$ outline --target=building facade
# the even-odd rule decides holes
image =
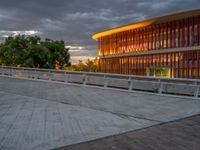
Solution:
[[[154,76],[176,78],[200,78],[200,9],[186,12],[178,13],[151,19],[137,23],[124,26],[104,31],[94,34],[92,38],[98,41],[99,70],[100,72],[111,73],[128,74],[137,75]]]

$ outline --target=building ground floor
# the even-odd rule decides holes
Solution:
[[[172,52],[174,51],[160,53],[148,54],[144,54],[132,55],[108,57],[101,57],[99,60],[99,71],[102,72],[108,73],[129,74],[133,75],[154,76],[160,77],[179,78],[200,78],[200,50],[188,50],[186,51],[178,51]]]

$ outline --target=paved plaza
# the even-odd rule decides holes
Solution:
[[[74,85],[69,85],[65,84],[42,81],[19,79],[4,77],[0,77],[0,149],[18,149],[22,150],[33,149],[51,149],[64,147],[101,138],[135,131],[160,125],[167,122],[181,119],[195,115],[200,114],[200,100],[193,100],[195,99],[150,94],[146,94],[134,92],[124,92],[116,90],[107,89]]]
[[[191,117],[182,119],[175,121],[157,125],[150,127],[138,130],[133,131],[126,133],[118,135],[106,137],[104,138],[86,142],[81,143],[63,147],[61,147],[54,150],[199,150],[200,144],[200,115],[196,115]]]

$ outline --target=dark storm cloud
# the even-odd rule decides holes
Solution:
[[[65,40],[66,44],[72,46],[70,51],[72,55],[77,57],[82,56],[96,56],[97,50],[96,42],[91,39],[91,35],[96,32],[114,27],[131,23],[163,15],[170,13],[198,8],[200,8],[200,4],[199,0],[151,0],[147,1],[141,0],[103,0],[99,1],[93,0],[17,0],[0,0],[0,36],[4,38],[8,35],[13,34],[21,33],[29,35],[34,34],[38,34],[43,38],[47,37],[53,39]]]

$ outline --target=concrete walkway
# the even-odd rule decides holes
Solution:
[[[96,140],[68,146],[55,149],[56,150],[199,150],[200,148],[200,114],[195,116],[183,119],[176,121],[154,126],[139,130],[133,131],[119,135],[107,137],[100,139]]]
[[[200,101],[183,98],[179,98],[162,96],[158,96],[151,94],[145,94],[122,92],[118,91],[69,85],[45,82],[25,80],[21,79],[15,79],[4,77],[0,77],[0,149],[50,149],[64,146],[91,140],[143,128],[154,125],[186,117],[200,113]]]

